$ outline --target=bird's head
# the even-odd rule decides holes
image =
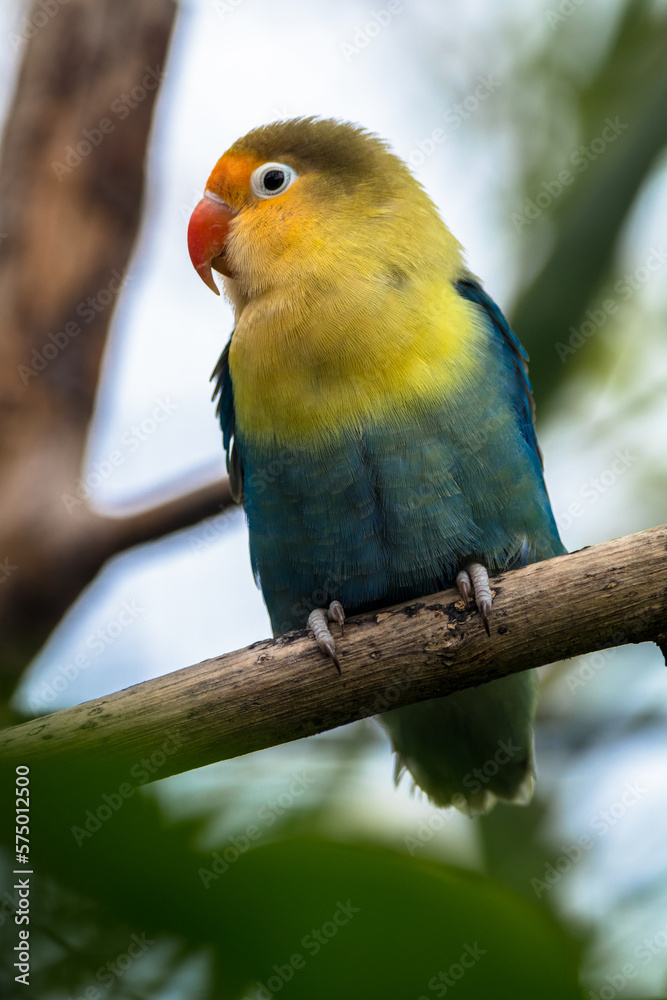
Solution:
[[[368,246],[373,246],[384,267],[398,273],[418,266],[415,255],[423,233],[420,221],[437,219],[438,226],[445,230],[425,193],[401,160],[392,154],[382,140],[358,127],[337,121],[308,118],[278,122],[255,130],[236,142],[219,160],[208,179],[204,196],[193,212],[188,228],[188,244],[193,265],[206,284],[218,294],[212,269],[232,279],[245,299],[272,287],[293,284],[322,288],[330,278],[368,268]]]

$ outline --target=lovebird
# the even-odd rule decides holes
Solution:
[[[219,295],[212,271],[219,273],[235,312],[235,326],[213,375],[233,495],[244,505],[249,529],[251,562],[269,612],[274,635],[309,626],[322,650],[340,667],[335,643],[345,617],[457,586],[466,603],[473,596],[488,631],[493,616],[489,575],[564,553],[546,491],[525,353],[502,313],[465,264],[462,250],[421,185],[381,138],[351,123],[310,117],[276,122],[256,129],[234,143],[215,165],[187,229],[191,261],[202,279]],[[537,696],[535,671],[526,671],[440,698],[389,711],[380,716],[396,753],[396,781],[405,770],[436,806],[454,806],[470,816],[487,811],[498,801],[529,802],[534,784],[533,724]]]

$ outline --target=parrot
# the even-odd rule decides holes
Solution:
[[[313,116],[279,121],[256,128],[234,143],[217,162],[188,224],[188,249],[194,269],[217,295],[216,271],[234,311],[234,328],[212,376],[233,496],[244,506],[248,527],[251,565],[268,610],[274,635],[308,627],[321,650],[341,669],[336,643],[346,617],[456,587],[466,604],[473,598],[489,637],[493,598],[488,575],[564,554],[545,484],[526,354],[501,311],[466,264],[462,249],[421,184],[384,139],[352,122]],[[533,729],[537,697],[535,672],[524,670],[473,688],[383,712],[380,718],[395,751],[395,782],[406,772],[436,807],[453,806],[470,817],[487,812],[499,801],[525,805],[531,798],[535,778]]]

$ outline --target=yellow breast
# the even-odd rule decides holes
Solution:
[[[230,349],[230,369],[233,385],[237,429],[246,437],[289,444],[333,437],[375,422],[400,422],[406,411],[430,410],[466,390],[481,363],[480,330],[473,306],[457,293],[451,281],[410,280],[409,287],[356,273],[330,287],[314,288],[311,282],[292,290],[274,290],[245,304],[239,317]]]

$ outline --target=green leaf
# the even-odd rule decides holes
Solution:
[[[577,949],[548,915],[487,878],[442,865],[420,861],[388,850],[306,839],[294,839],[249,851],[209,885],[208,891],[219,895],[221,980],[235,1000],[265,1000],[275,994],[286,1000],[339,1000],[344,997],[386,1000],[427,1000],[448,995],[455,986],[457,999],[502,997],[565,1000],[583,996],[577,984]]]

